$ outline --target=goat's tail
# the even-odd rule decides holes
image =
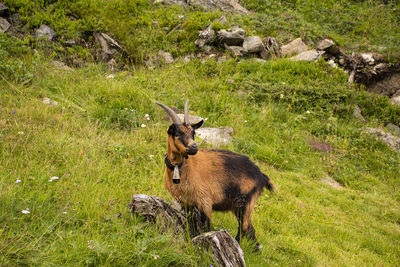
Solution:
[[[264,178],[266,183],[265,187],[271,192],[274,192],[274,186],[271,180],[267,175],[263,174],[264,176]]]

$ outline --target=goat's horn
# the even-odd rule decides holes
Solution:
[[[156,101],[155,103],[159,105],[160,106],[165,109],[165,110],[172,120],[174,124],[178,125],[182,124],[181,120],[180,119],[172,109],[165,105],[161,103]]]
[[[184,124],[189,125],[190,125],[190,121],[189,116],[188,107],[189,99],[188,99],[185,104],[184,111]]]

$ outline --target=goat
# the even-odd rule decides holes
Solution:
[[[189,120],[187,100],[184,106],[184,123],[171,108],[161,103],[155,102],[167,112],[174,123],[168,127],[167,151],[165,157],[165,168],[164,183],[166,188],[181,205],[187,209],[195,207],[200,211],[203,223],[208,231],[211,227],[212,211],[232,211],[238,220],[239,227],[236,239],[239,242],[243,236],[247,236],[258,245],[255,235],[255,230],[251,222],[251,215],[257,199],[265,187],[272,192],[274,188],[273,184],[268,176],[262,173],[260,169],[246,156],[229,151],[212,149],[206,150],[199,149],[194,139],[196,129],[202,126],[204,120],[192,125]]]

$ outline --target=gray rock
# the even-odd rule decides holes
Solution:
[[[154,0],[153,3],[156,4],[158,3],[166,5],[178,5],[183,7],[187,6],[187,4],[185,0]]]
[[[192,0],[187,2],[196,7],[200,7],[205,9],[208,10],[221,10],[226,12],[230,12],[246,14],[249,13],[247,12],[249,11],[239,4],[237,0]]]
[[[192,54],[188,55],[187,55],[183,58],[183,62],[187,63],[188,62],[189,62],[194,59],[195,59],[195,56]]]
[[[375,61],[375,59],[373,53],[361,53],[360,55],[364,61],[366,63],[370,65],[374,65]]]
[[[73,69],[66,65],[62,62],[61,61],[57,61],[53,60],[55,61],[51,61],[51,65],[57,68],[58,69],[65,70],[69,70],[67,71],[73,70]]]
[[[365,132],[371,135],[375,136],[381,140],[385,143],[391,148],[397,150],[399,153],[400,151],[400,138],[392,135],[393,134],[384,131],[383,129],[379,128],[371,128],[367,127],[365,130]]]
[[[101,33],[101,35],[110,46],[119,50],[123,48],[113,39],[108,35],[104,33]]]
[[[117,69],[117,64],[115,60],[116,59],[111,58],[113,59],[111,59],[108,61],[107,66],[109,69],[109,70],[114,71]]]
[[[331,59],[328,61],[328,65],[333,68],[338,68],[338,66],[335,62],[335,61]]]
[[[241,46],[243,43],[245,35],[245,31],[242,29],[238,27],[235,26],[230,29],[226,30],[220,30],[217,34],[217,38],[221,44],[225,44],[229,46]]]
[[[299,54],[308,50],[308,49],[307,45],[303,42],[301,38],[297,38],[291,42],[281,47],[281,55],[284,56],[288,56],[296,54]]]
[[[396,73],[392,73],[388,74],[382,79],[376,82],[368,87],[368,91],[391,97],[396,99],[397,95],[396,92],[400,92],[400,72]],[[387,65],[383,63],[376,65],[374,69],[374,72],[378,72],[383,68],[387,67]],[[397,100],[395,99],[391,102],[397,103],[396,102],[398,103],[398,97]]]
[[[290,58],[290,60],[297,61],[315,61],[319,59],[321,55],[318,51],[313,49],[313,50],[306,51],[301,53],[296,56]]]
[[[390,98],[389,102],[394,105],[400,106],[400,94],[399,96],[395,96],[391,98]]]
[[[320,40],[317,45],[316,49],[319,50],[327,51],[328,50],[336,44],[330,39],[322,39],[324,40]]]
[[[229,127],[225,127],[213,128],[203,127],[205,128],[200,128],[196,130],[196,133],[200,139],[202,139],[207,143],[211,144],[218,147],[221,146],[226,145],[232,142],[232,138],[231,133],[233,133],[233,128]]]
[[[8,6],[4,5],[6,4],[0,3],[0,16],[4,17],[8,16],[9,12]]]
[[[211,25],[204,30],[200,32],[198,38],[195,42],[195,44],[198,48],[202,48],[207,45],[211,44],[211,43],[214,39],[216,35],[215,31],[211,28]]]
[[[357,106],[354,107],[353,116],[363,122],[366,122],[366,120],[363,116],[361,112],[361,108],[360,110],[359,106],[355,105]]]
[[[4,33],[9,30],[10,26],[11,26],[9,22],[5,19],[0,17],[0,33]]]
[[[35,33],[35,37],[39,39],[44,39],[48,41],[52,41],[56,34],[56,33],[53,29],[48,26],[44,24],[43,24],[38,28]]]
[[[243,48],[249,52],[250,53],[258,53],[266,50],[261,39],[259,36],[248,36],[250,37],[245,37],[243,43]]]
[[[201,122],[199,121],[204,120],[203,118],[199,116],[195,116],[189,115],[189,120],[191,124]],[[180,113],[176,115],[181,119],[182,122],[184,119],[184,114],[180,114]]]
[[[231,46],[225,45],[225,48],[232,53],[232,55],[236,57],[240,57],[244,55],[244,54],[248,52],[241,46]]]
[[[400,127],[392,123],[389,123],[385,126],[389,129],[396,135],[400,137]]]
[[[174,62],[174,61],[173,57],[171,53],[160,50],[158,53],[159,57],[160,55],[161,61],[165,64],[170,64]]]

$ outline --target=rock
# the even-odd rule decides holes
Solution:
[[[105,77],[108,79],[113,79],[117,76],[114,74],[109,74],[109,75]]]
[[[53,60],[55,61],[51,61],[51,65],[57,68],[57,69],[66,70],[68,71],[73,70],[73,69],[66,65],[62,62],[61,61],[57,61]]]
[[[389,102],[394,105],[400,106],[400,95],[398,96],[397,96],[390,98]]]
[[[367,89],[370,92],[372,92],[380,94],[386,96],[391,96],[395,98],[395,94],[400,91],[400,72],[395,72],[385,76],[380,80],[370,85]],[[385,68],[385,64],[382,63],[376,66],[375,65],[375,70]],[[392,101],[396,102],[396,99]]]
[[[115,59],[112,58],[112,59],[108,61],[107,66],[109,69],[109,70],[114,71],[117,69],[117,64],[115,60]]]
[[[9,30],[10,26],[11,26],[9,22],[5,19],[0,17],[0,33],[4,33]]]
[[[205,120],[203,118],[199,116],[195,116],[189,115],[190,124],[191,123],[197,123],[201,121],[201,120]],[[177,114],[178,116],[181,120],[182,122],[184,119],[184,114],[179,113]],[[196,132],[198,131],[197,129]]]
[[[338,68],[338,66],[335,62],[335,61],[331,59],[328,61],[328,65],[333,68]]]
[[[192,54],[188,55],[187,55],[183,58],[183,62],[187,63],[188,62],[189,62],[194,59],[195,59],[195,56]]]
[[[218,147],[221,146],[226,145],[232,142],[232,138],[231,133],[233,133],[233,128],[229,127],[225,127],[213,128],[203,127],[205,128],[200,128],[196,130],[196,133],[200,139],[202,139],[207,143],[211,144]]]
[[[400,127],[392,123],[389,123],[385,126],[389,129],[396,135],[400,137]]]
[[[299,54],[308,50],[308,49],[307,45],[303,42],[301,38],[297,38],[291,42],[281,47],[281,55],[284,56],[288,56],[296,54]]]
[[[4,5],[6,4],[0,3],[0,16],[3,17],[7,17],[9,15],[9,11],[8,6]]]
[[[119,50],[123,48],[113,39],[108,35],[104,33],[101,33],[102,36],[110,46]]]
[[[237,2],[239,1],[233,0],[190,0],[192,1],[188,1],[192,6],[199,7],[203,8],[210,11],[213,10],[218,10],[218,9],[226,12],[230,12],[246,14],[248,13],[248,10],[246,9]]]
[[[391,148],[397,150],[399,153],[400,151],[400,138],[392,135],[391,133],[386,132],[382,129],[378,128],[371,128],[367,127],[365,130],[365,132],[371,135],[374,135],[385,143]]]
[[[218,266],[235,267],[245,267],[244,254],[238,243],[228,232],[224,230],[219,231],[215,231],[202,234],[192,239],[192,244],[196,245],[211,251]]]
[[[366,122],[366,120],[363,116],[361,112],[361,108],[360,110],[359,106],[355,105],[357,106],[354,107],[353,116],[363,122]]]
[[[250,53],[258,53],[265,50],[265,48],[261,39],[259,36],[248,36],[250,37],[245,37],[243,43],[243,48],[249,52]]]
[[[50,99],[50,98],[45,97],[45,98],[42,99],[42,103],[47,104],[45,105],[58,106],[58,102]]]
[[[342,58],[340,58],[339,61],[339,63],[341,66],[345,64],[345,60]]]
[[[202,48],[207,45],[211,44],[211,43],[214,39],[216,35],[214,30],[211,27],[211,25],[204,30],[200,32],[198,38],[195,42],[195,44],[198,48]]]
[[[240,57],[247,53],[247,51],[241,46],[231,46],[225,45],[225,48],[229,51],[231,52],[234,57]]]
[[[323,177],[325,178],[320,179],[320,183],[321,182],[330,186],[336,189],[340,189],[338,190],[345,188],[342,185],[330,177],[328,176]]]
[[[273,37],[265,37],[262,42],[263,42],[265,48],[267,53],[266,54],[263,50],[261,56],[261,57],[266,60],[271,56],[278,56],[279,54],[279,46],[277,40]]]
[[[35,37],[39,39],[44,39],[48,41],[52,41],[56,34],[56,33],[53,29],[48,26],[44,24],[43,24],[38,28],[35,33]]]
[[[165,64],[169,64],[174,62],[174,60],[171,53],[160,50],[158,53],[159,57],[160,55],[161,61]]]
[[[97,51],[97,58],[103,61],[108,62],[117,51],[121,49],[121,48],[118,43],[105,33],[94,33],[93,35],[96,42],[100,47],[102,49],[99,51]]]
[[[330,39],[322,39],[324,40],[320,40],[317,45],[316,49],[318,50],[327,51],[336,44]]]
[[[230,29],[226,30],[221,30],[217,33],[217,37],[218,41],[222,44],[225,44],[229,46],[240,46],[242,45],[244,40],[245,32],[244,30],[238,27],[235,26]]]
[[[186,1],[184,0],[154,0],[153,3],[156,4],[158,3],[166,5],[178,5],[184,7],[188,6],[187,5]]]
[[[374,65],[375,61],[373,54],[374,53],[362,53],[360,54],[364,61],[366,63],[370,65]]]
[[[290,58],[290,60],[297,61],[315,61],[319,59],[321,54],[316,50],[313,49],[313,50],[306,51],[299,54],[295,56]]]

